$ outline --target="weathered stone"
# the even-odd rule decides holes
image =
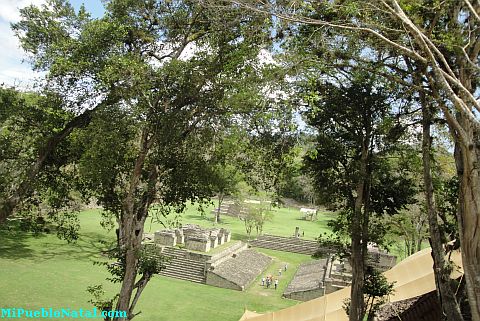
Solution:
[[[161,230],[163,231],[159,231],[155,232],[154,237],[154,242],[157,244],[167,246],[176,246],[176,236],[174,231],[168,230]]]
[[[213,248],[217,247],[218,243],[218,240],[217,236],[212,235],[212,236],[209,237],[210,241],[210,247]]]
[[[175,231],[176,239],[177,244],[183,244],[184,242],[184,234],[182,229],[177,228]]]
[[[223,237],[224,243],[230,242],[231,238],[231,234],[229,230],[225,230],[224,233],[224,239]]]
[[[324,277],[326,273],[327,265],[327,259],[322,259],[300,265],[294,277],[285,290],[283,296],[287,298],[303,301],[307,301],[321,296],[325,293],[324,286]]]
[[[199,237],[193,236],[188,236],[185,241],[185,248],[190,250],[197,251],[206,252],[210,251],[210,240],[204,236],[197,236]]]
[[[182,227],[174,230],[169,230],[169,229],[156,232],[154,238],[157,244],[165,246],[174,246],[177,244],[183,244],[189,249],[196,251],[202,251],[207,252],[212,248],[214,248],[219,245],[225,243],[225,240],[230,241],[230,237],[226,238],[225,235],[230,234],[229,230],[216,228],[208,229],[203,228],[195,224],[187,224]],[[190,240],[189,245],[187,246],[187,240]]]
[[[224,243],[223,234],[223,232],[219,232],[217,235],[217,241],[218,245],[220,245]]]
[[[235,254],[229,259],[216,266],[211,270],[207,271],[207,284],[219,287],[232,289],[242,291],[261,273],[265,270],[272,260],[271,258],[265,255],[250,249],[249,250],[245,250]]]

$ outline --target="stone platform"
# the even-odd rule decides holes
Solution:
[[[267,267],[271,263],[272,259],[264,254],[259,253],[252,249],[248,249],[233,255],[228,259],[217,265],[213,266],[207,272],[206,279],[206,283],[210,285],[242,291],[246,289]]]
[[[302,301],[307,301],[324,295],[325,291],[325,285],[324,283],[328,265],[328,259],[320,259],[322,260],[317,260],[300,265],[294,277],[285,290],[283,296],[287,298]]]

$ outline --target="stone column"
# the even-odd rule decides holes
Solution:
[[[217,236],[213,235],[209,237],[210,241],[210,247],[213,248],[217,247],[218,243],[218,239]]]
[[[225,230],[224,233],[224,243],[226,243],[230,241],[231,239],[231,234],[229,230]]]
[[[177,244],[183,244],[184,242],[184,234],[182,229],[177,229],[175,230],[176,240]]]

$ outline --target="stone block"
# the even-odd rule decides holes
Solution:
[[[210,236],[210,247],[213,248],[217,247],[218,243],[218,239],[217,236]]]
[[[230,241],[231,239],[231,235],[230,231],[226,230],[224,233],[224,243],[226,243]]]
[[[176,236],[174,232],[169,230],[162,230],[164,231],[159,231],[155,232],[154,236],[154,240],[155,244],[157,244],[165,246],[175,246],[176,244]]]
[[[198,237],[190,236],[186,238],[185,243],[185,248],[189,250],[204,252],[206,252],[210,251],[211,246],[210,245],[210,241],[208,238],[204,237]]]

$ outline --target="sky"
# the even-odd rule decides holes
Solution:
[[[38,6],[46,3],[46,0],[0,0],[0,84],[4,84],[8,86],[16,86],[26,90],[32,85],[33,81],[38,74],[34,73],[26,59],[26,55],[20,47],[20,43],[12,31],[10,25],[11,23],[18,22],[20,18],[19,9],[32,4]],[[77,10],[83,2],[87,10],[91,13],[93,17],[98,17],[102,15],[104,11],[102,4],[100,0],[70,0],[71,3]]]

